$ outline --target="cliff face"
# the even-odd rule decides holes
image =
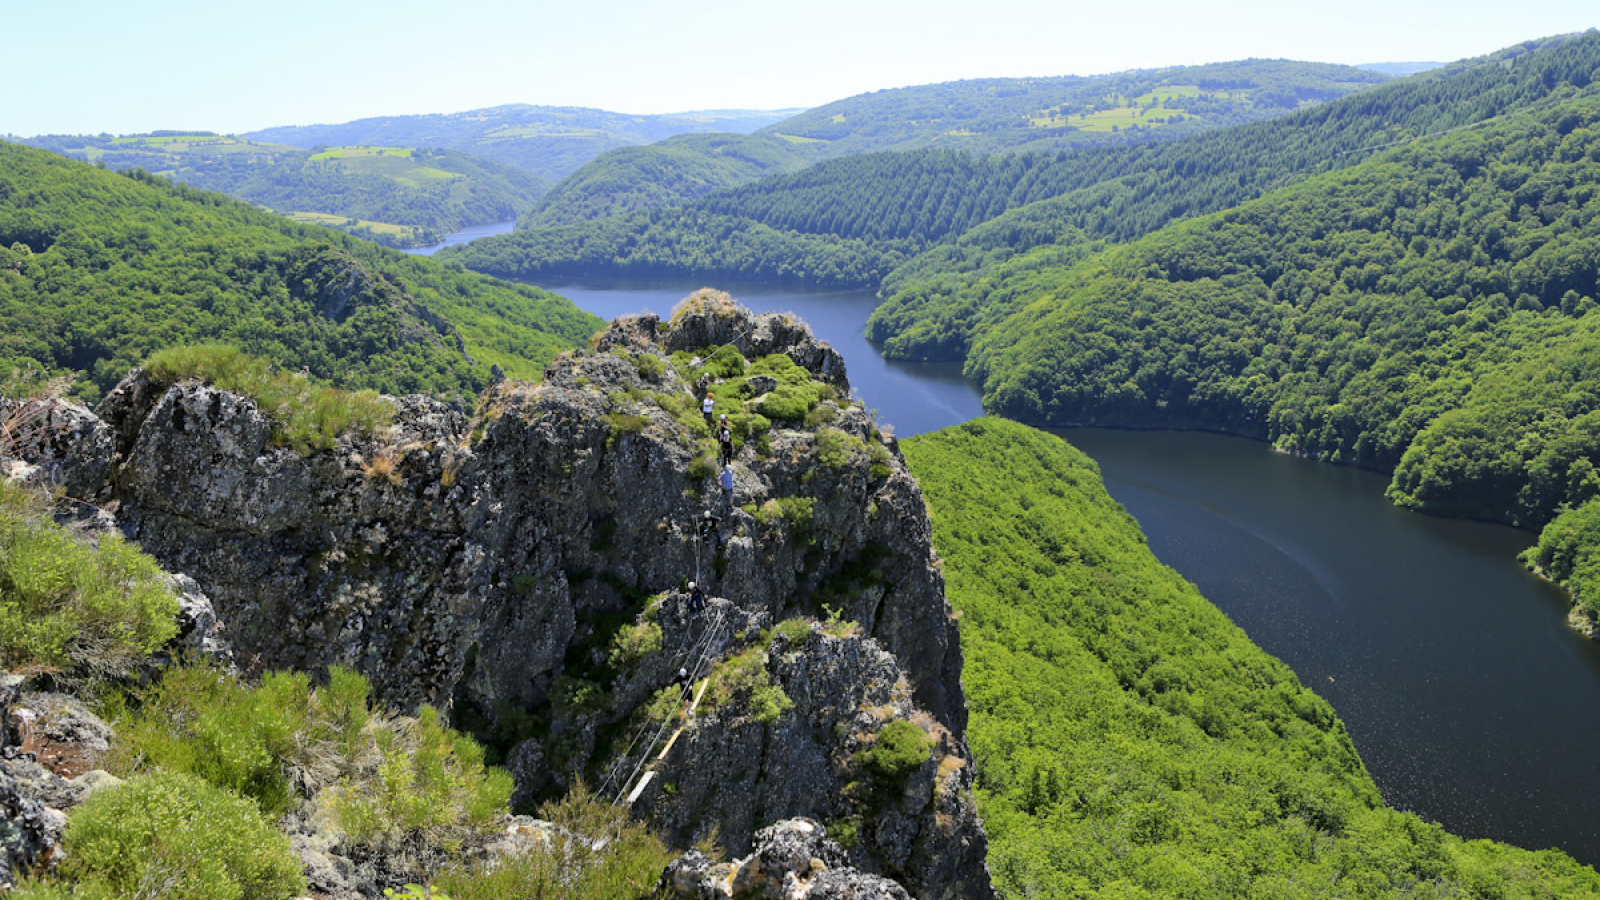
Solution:
[[[746,764],[740,775],[695,791],[699,806],[654,803],[671,833],[688,838],[693,821],[718,820],[729,849],[746,850],[757,827],[794,815],[862,817],[864,806],[823,802],[817,793],[844,789],[853,756],[885,718],[919,717],[936,742],[911,799],[875,804],[869,831],[890,807],[913,825],[896,825],[904,840],[863,839],[856,855],[866,867],[907,877],[918,896],[985,896],[981,830],[970,804],[966,719],[957,631],[946,602],[921,495],[898,452],[849,393],[842,359],[803,325],[781,316],[757,316],[709,293],[699,297],[671,324],[646,316],[618,321],[588,351],[560,358],[539,384],[505,382],[489,390],[471,417],[421,397],[397,398],[395,425],[377,437],[344,437],[334,450],[302,456],[273,442],[273,423],[250,399],[194,382],[166,385],[136,371],[97,410],[113,435],[73,462],[72,471],[104,477],[91,494],[148,553],[196,580],[213,600],[243,668],[319,668],[339,662],[364,672],[382,697],[404,707],[433,702],[504,744],[525,796],[611,759],[645,701],[667,684],[694,633],[680,588],[697,578],[741,626],[704,642],[708,663],[751,644],[758,629],[798,616],[859,623],[848,651],[830,635],[772,651],[770,670],[795,704],[776,724],[751,725],[735,703],[693,723],[692,756],[671,759],[683,786],[719,776],[691,762],[738,755]],[[689,381],[712,350],[728,368],[712,389],[741,424],[732,503],[725,502],[706,454],[715,452]],[[811,379],[803,419],[763,418],[764,399],[791,389],[767,374],[738,375],[746,362],[784,355]],[[622,663],[613,648],[619,628],[663,628],[661,641]],[[722,518],[714,539],[703,541],[696,527],[707,508]],[[849,724],[863,708],[878,709],[878,721]]]

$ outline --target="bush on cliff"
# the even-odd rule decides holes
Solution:
[[[312,383],[304,374],[285,372],[264,359],[248,355],[231,346],[212,344],[166,348],[150,356],[144,366],[158,382],[169,384],[193,378],[251,398],[274,421],[274,439],[302,454],[331,448],[340,434],[349,431],[370,435],[392,423],[394,407],[372,390],[345,391]]]
[[[49,520],[44,500],[35,492],[11,482],[0,482],[0,666],[6,668],[49,667],[93,677],[121,675],[176,635],[177,600],[154,561],[114,533],[105,534],[93,545]]]
[[[63,881],[77,882],[71,893],[59,884],[26,884],[10,895],[17,900],[55,900],[59,898],[140,898],[146,900],[283,900],[304,893],[304,880],[286,837],[274,829],[255,804],[193,776],[177,772],[162,772],[135,778],[118,787],[96,792],[72,813],[64,838],[67,858],[60,871]]]
[[[419,833],[437,833],[481,828],[506,811],[512,783],[505,771],[485,767],[483,751],[472,739],[445,727],[436,711],[425,705],[416,717],[381,715],[369,710],[369,685],[361,675],[335,666],[326,686],[313,689],[305,673],[269,673],[254,687],[215,670],[193,669],[172,671],[128,721],[120,722],[108,767],[122,775],[162,769],[187,773],[256,800],[271,815],[283,814],[308,799],[327,810],[350,842],[362,845],[386,844]]]
[[[453,900],[521,900],[532,897],[544,900],[638,900],[649,896],[664,868],[674,857],[664,844],[623,809],[594,796],[580,781],[564,798],[541,805],[537,815],[581,839],[552,841],[531,846],[509,858],[448,867],[431,886],[446,893]],[[603,842],[592,840],[601,834],[609,839]]]

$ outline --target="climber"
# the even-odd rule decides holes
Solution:
[[[731,510],[732,506],[735,482],[733,470],[731,464],[726,464],[719,475],[719,481],[723,494],[725,508]]]
[[[703,514],[699,527],[700,536],[707,545],[714,549],[720,544],[718,529],[721,520],[708,508]]]
[[[708,391],[702,403],[702,411],[705,422],[708,428],[713,427],[714,395]]]
[[[703,398],[709,391],[711,381],[711,377],[709,373],[702,373],[695,383],[695,392]]]
[[[720,465],[725,466],[731,465],[734,453],[733,440],[731,432],[731,427],[726,414],[722,414],[718,428],[717,435],[720,454]]]
[[[688,586],[690,592],[688,605],[691,616],[695,616],[704,611],[706,604],[706,597],[704,592],[697,582],[691,581]]]
[[[689,698],[691,691],[691,680],[687,668],[680,667],[673,680],[673,684],[678,685],[681,693],[681,699],[685,700]]]

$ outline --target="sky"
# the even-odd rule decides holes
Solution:
[[[454,112],[508,103],[592,107],[627,113],[810,107],[873,90],[970,78],[1081,75],[1259,57],[1345,63],[1447,61],[1485,53],[1529,39],[1600,26],[1600,5],[1593,0],[1237,0],[1233,2],[1112,0],[767,0],[263,0],[0,0],[0,134],[133,133],[163,128],[242,132],[278,125],[336,123],[367,116]]]

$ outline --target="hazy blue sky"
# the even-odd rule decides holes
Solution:
[[[1485,53],[1526,39],[1600,26],[1600,5],[1593,0],[1391,0],[1176,2],[1169,0],[814,0],[778,3],[755,0],[359,0],[33,0],[0,6],[0,133],[129,132],[171,127],[240,132],[274,125],[337,122],[372,115],[457,111],[505,103],[588,106],[633,113],[810,106],[877,89],[966,78],[1086,74],[1258,56],[1348,63],[1453,59]]]

